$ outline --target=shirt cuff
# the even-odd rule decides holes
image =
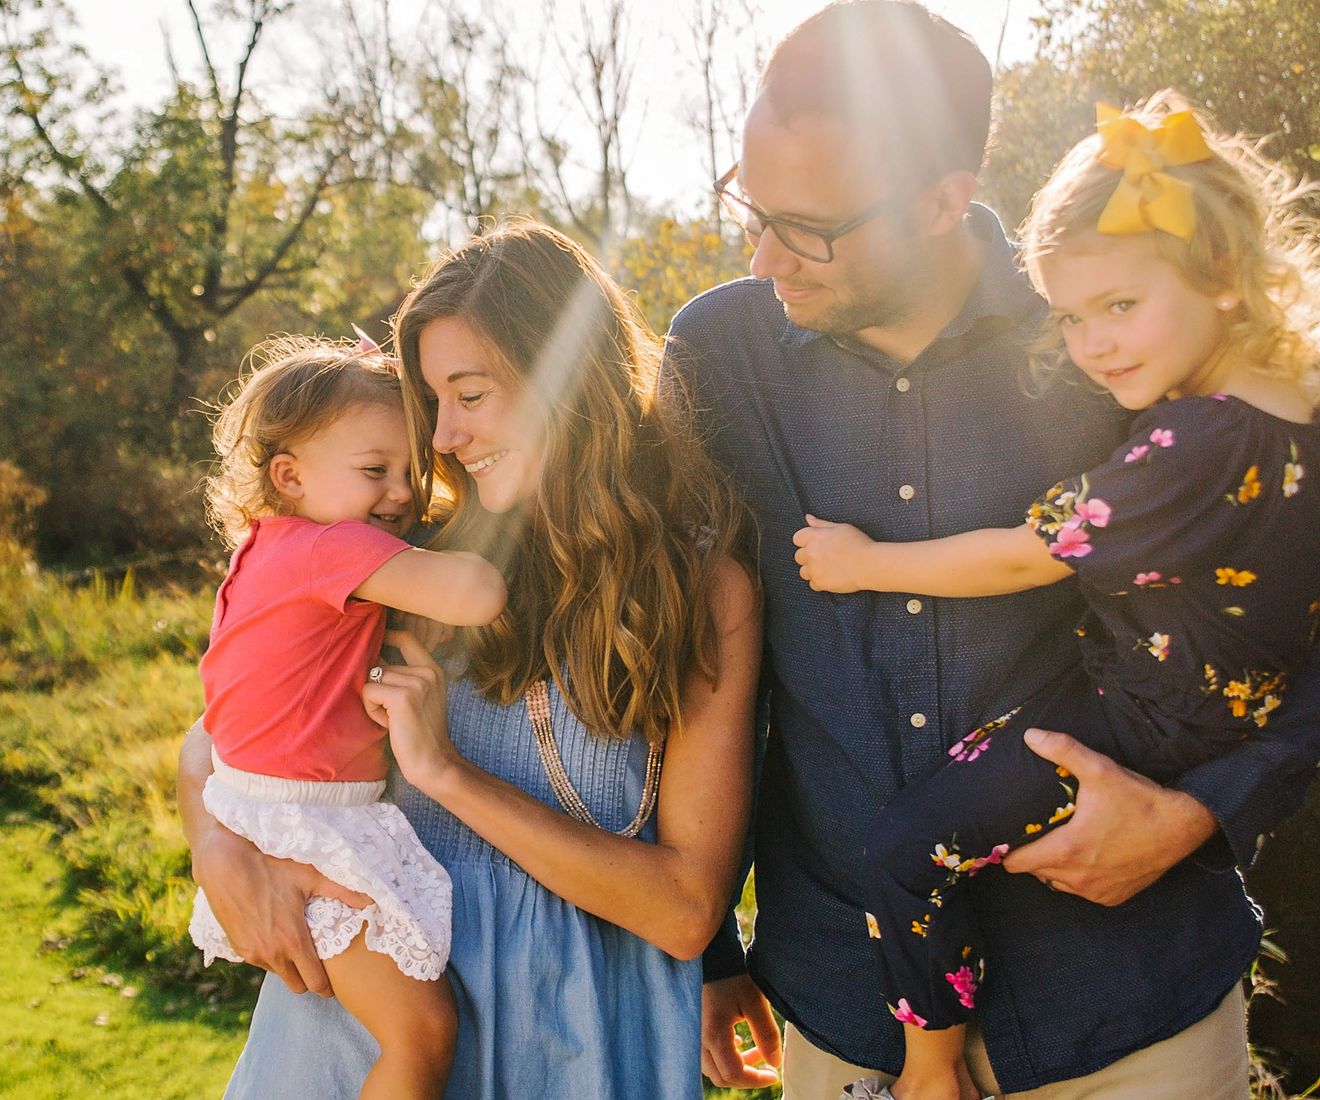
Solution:
[[[1192,857],[1199,865],[1218,872],[1236,866],[1246,870],[1252,865],[1265,838],[1282,820],[1300,807],[1315,773],[1314,768],[1289,768],[1265,774],[1244,770],[1239,751],[1216,758],[1188,772],[1171,786],[1195,798],[1207,808],[1219,824],[1220,832],[1205,843]]]
[[[702,956],[703,982],[717,981],[747,973],[745,955],[734,910],[730,910],[723,924]]]

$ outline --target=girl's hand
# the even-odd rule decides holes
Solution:
[[[863,560],[868,549],[874,545],[873,541],[854,526],[829,522],[807,514],[805,518],[808,525],[795,533],[793,540],[798,549],[795,554],[800,574],[813,590],[843,594],[856,592],[863,588]]]
[[[447,735],[446,675],[418,638],[406,631],[392,630],[385,633],[384,642],[400,651],[406,665],[382,665],[380,678],[363,686],[363,699],[369,716],[380,725],[387,727],[396,761],[405,778],[414,785],[427,789],[437,784],[439,778],[459,757]]]

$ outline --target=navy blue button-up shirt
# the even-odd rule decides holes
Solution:
[[[1005,597],[952,600],[893,594],[815,593],[799,578],[791,539],[806,513],[855,524],[874,539],[918,541],[976,528],[1017,526],[1028,504],[1060,477],[1096,466],[1125,436],[1127,418],[1109,398],[1075,385],[1055,385],[1041,397],[1026,394],[1024,346],[1037,332],[1043,308],[1014,266],[1012,249],[990,211],[974,206],[969,223],[986,244],[984,271],[960,314],[911,364],[789,324],[767,281],[743,280],[706,292],[682,309],[672,328],[667,362],[688,382],[715,458],[731,472],[761,524],[759,559],[765,590],[769,737],[759,789],[754,844],[758,912],[748,968],[777,1009],[819,1046],[857,1064],[896,1072],[902,1062],[903,1039],[876,985],[861,902],[860,859],[866,827],[894,793],[941,762],[953,741],[1048,683],[1078,659],[1073,626],[1082,610],[1072,581]],[[1243,746],[1178,782],[1213,811],[1227,840],[1182,863],[1125,905],[1109,909],[1047,890],[1036,879],[991,868],[971,885],[987,946],[987,977],[978,1000],[978,1018],[1000,1086],[1014,1092],[1085,1074],[1188,1026],[1212,1010],[1250,962],[1258,945],[1260,923],[1232,863],[1250,861],[1258,836],[1300,803],[1320,752],[1315,665],[1300,679],[1270,740]],[[708,953],[707,977],[726,976],[729,944]]]

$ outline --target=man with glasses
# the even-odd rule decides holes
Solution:
[[[828,8],[796,29],[771,57],[745,125],[742,159],[714,186],[755,249],[749,278],[712,290],[687,305],[673,323],[668,361],[689,384],[716,457],[729,469],[760,519],[769,729],[753,842],[758,908],[755,939],[745,962],[733,934],[707,952],[703,1068],[717,1084],[746,1087],[774,1079],[756,1060],[780,1061],[771,1003],[786,1019],[785,1100],[836,1100],[845,1085],[871,1072],[883,1083],[901,1068],[903,1039],[876,986],[859,880],[866,832],[879,808],[901,787],[935,768],[957,738],[1053,681],[1078,659],[1072,630],[1081,608],[1071,583],[990,600],[943,600],[870,593],[813,593],[799,577],[791,538],[807,514],[854,523],[874,539],[907,541],[1020,522],[1025,506],[1056,478],[1097,465],[1125,437],[1126,415],[1109,399],[1066,384],[1029,398],[1024,367],[1043,314],[993,213],[971,202],[988,135],[990,67],[965,34],[904,0],[861,0]],[[1302,800],[1317,754],[1316,704],[1316,675],[1295,686],[1290,744],[1248,745],[1162,789],[1055,733],[1037,749],[1080,777],[1079,808],[1070,823],[1014,854],[972,884],[989,957],[968,1059],[981,1088],[1039,1100],[1079,1096],[1244,1098],[1247,1070],[1240,976],[1256,953],[1261,926],[1232,865],[1250,863],[1259,837]],[[760,1051],[738,1052],[733,1025],[747,1022]]]

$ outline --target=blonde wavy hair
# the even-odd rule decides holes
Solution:
[[[1300,201],[1320,190],[1315,183],[1297,180],[1262,152],[1262,143],[1217,132],[1207,118],[1175,90],[1166,88],[1127,113],[1150,128],[1175,111],[1192,110],[1213,155],[1206,161],[1162,169],[1193,186],[1197,226],[1190,242],[1158,229],[1151,232],[1159,256],[1178,270],[1189,287],[1211,296],[1228,290],[1241,296],[1226,338],[1226,350],[1254,364],[1260,372],[1298,382],[1315,402],[1320,394],[1320,226],[1301,211]],[[1076,144],[1063,158],[1035,197],[1020,230],[1020,261],[1036,289],[1043,293],[1041,263],[1075,234],[1094,229],[1121,175],[1099,162],[1100,136],[1094,133]],[[1049,324],[1036,348],[1039,371],[1048,372],[1067,360],[1057,322]]]
[[[234,548],[245,538],[253,519],[289,513],[289,506],[268,477],[271,458],[333,423],[355,405],[369,404],[403,407],[401,381],[388,360],[378,352],[362,352],[354,344],[302,336],[284,335],[267,340],[249,351],[241,374],[222,397],[213,420],[214,469],[204,484],[208,520],[228,548]],[[413,476],[414,520],[421,515],[423,498],[420,478]]]
[[[423,492],[435,487],[440,503],[438,545],[475,550],[500,565],[508,581],[509,603],[495,623],[463,632],[469,675],[483,695],[506,706],[514,702],[538,679],[553,677],[578,719],[599,735],[624,737],[639,731],[654,745],[681,725],[684,678],[693,668],[713,683],[717,677],[717,631],[712,609],[716,573],[726,556],[745,562],[749,518],[725,479],[703,453],[692,433],[678,388],[659,384],[660,345],[631,301],[588,254],[563,234],[534,221],[506,223],[443,257],[414,289],[395,316],[394,329],[412,445],[423,472]],[[460,318],[490,353],[490,370],[534,399],[544,420],[545,452],[539,484],[531,499],[500,517],[481,508],[471,478],[452,454],[434,453],[435,404],[421,373],[418,340],[429,323],[446,318]]]

